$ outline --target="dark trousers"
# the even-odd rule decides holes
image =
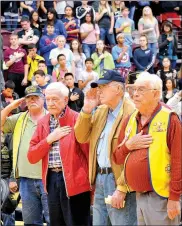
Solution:
[[[15,88],[14,91],[18,94],[20,98],[25,96],[25,93],[24,93],[26,86],[22,86],[21,84],[24,77],[24,74],[20,74],[9,72],[8,73],[8,80],[12,80],[15,84]]]
[[[48,176],[47,184],[48,198],[48,202],[50,218],[50,226],[60,226],[65,225],[69,226],[76,225],[81,225],[85,226],[89,225],[90,221],[90,192],[85,192],[68,198],[66,194],[65,184],[64,182],[63,173],[61,172],[57,173],[55,172],[51,172],[49,169]]]

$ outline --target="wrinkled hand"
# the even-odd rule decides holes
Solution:
[[[14,100],[9,106],[13,109],[11,110],[18,108],[22,103],[25,99],[26,98],[22,98],[20,99]]]
[[[89,114],[98,106],[99,102],[99,97],[98,92],[96,88],[93,89],[92,87],[86,94],[84,99],[84,103],[83,110],[84,112]]]
[[[22,81],[21,85],[24,86],[26,86],[28,82],[26,78],[25,77]]]
[[[129,150],[134,150],[148,148],[153,141],[153,140],[152,136],[148,134],[149,135],[143,135],[143,131],[141,131],[141,132],[132,137],[131,139],[127,140],[125,144],[126,146]]]
[[[51,144],[56,141],[68,135],[71,131],[72,130],[70,126],[63,126],[65,127],[57,128],[52,132],[48,135],[46,141],[47,139],[47,143]]]
[[[77,94],[71,94],[70,99],[72,101],[78,100],[79,99],[79,95]]]
[[[168,200],[167,206],[167,210],[168,216],[172,221],[177,215],[180,215],[181,211],[180,205],[180,201],[178,201]]]
[[[126,193],[125,193],[117,190],[113,193],[112,198],[111,204],[113,208],[115,208],[119,209],[124,207],[123,203],[126,196]]]
[[[15,193],[17,191],[18,187],[17,183],[15,182],[10,182],[9,184],[9,188],[12,193]]]

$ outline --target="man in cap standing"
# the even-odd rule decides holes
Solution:
[[[47,196],[43,188],[41,170],[41,161],[35,165],[30,164],[27,158],[27,154],[29,147],[29,143],[34,132],[36,128],[37,121],[46,114],[46,110],[43,108],[44,102],[44,97],[39,87],[31,86],[26,88],[25,93],[25,98],[23,98],[16,100],[11,103],[1,111],[1,126],[4,133],[13,133],[13,170],[10,181],[9,186],[11,192],[14,193],[18,190],[16,179],[19,178],[20,180],[20,185],[19,189],[22,201],[22,208],[23,220],[26,225],[43,225],[43,218],[42,213],[44,210],[44,217],[49,225],[49,214],[47,200]],[[28,110],[28,111],[11,116],[7,117],[12,110],[17,108],[25,100]]]
[[[95,192],[93,210],[93,225],[108,225],[110,220],[111,225],[132,225],[136,224],[136,200],[135,193],[128,194],[126,195],[127,190],[123,181],[122,177],[119,178],[123,169],[123,165],[116,166],[111,155],[117,146],[118,135],[122,125],[122,121],[125,116],[131,114],[134,110],[133,104],[128,100],[124,98],[125,82],[118,72],[109,69],[97,82],[91,84],[92,88],[88,92],[85,97],[84,106],[75,126],[75,133],[77,140],[81,143],[89,142],[90,146],[89,153],[89,176],[90,184],[95,186]],[[106,204],[104,199],[112,195],[112,205]],[[125,199],[126,201],[125,208],[123,204]],[[101,106],[97,106],[100,102]]]

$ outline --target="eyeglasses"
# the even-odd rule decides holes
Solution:
[[[148,89],[141,87],[137,87],[139,88],[133,88],[132,90],[134,94],[136,92],[140,95],[142,95],[146,92],[152,90],[158,90],[156,89]]]

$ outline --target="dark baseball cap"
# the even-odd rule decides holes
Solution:
[[[37,96],[44,97],[44,96],[41,89],[37,86],[30,86],[26,88],[25,91],[25,97],[33,96]]]
[[[91,83],[91,87],[94,88],[98,87],[98,85],[108,84],[109,83],[113,81],[124,83],[125,83],[125,79],[120,75],[120,73],[114,70],[106,70],[106,71],[101,78],[98,78],[100,79],[96,82]]]

